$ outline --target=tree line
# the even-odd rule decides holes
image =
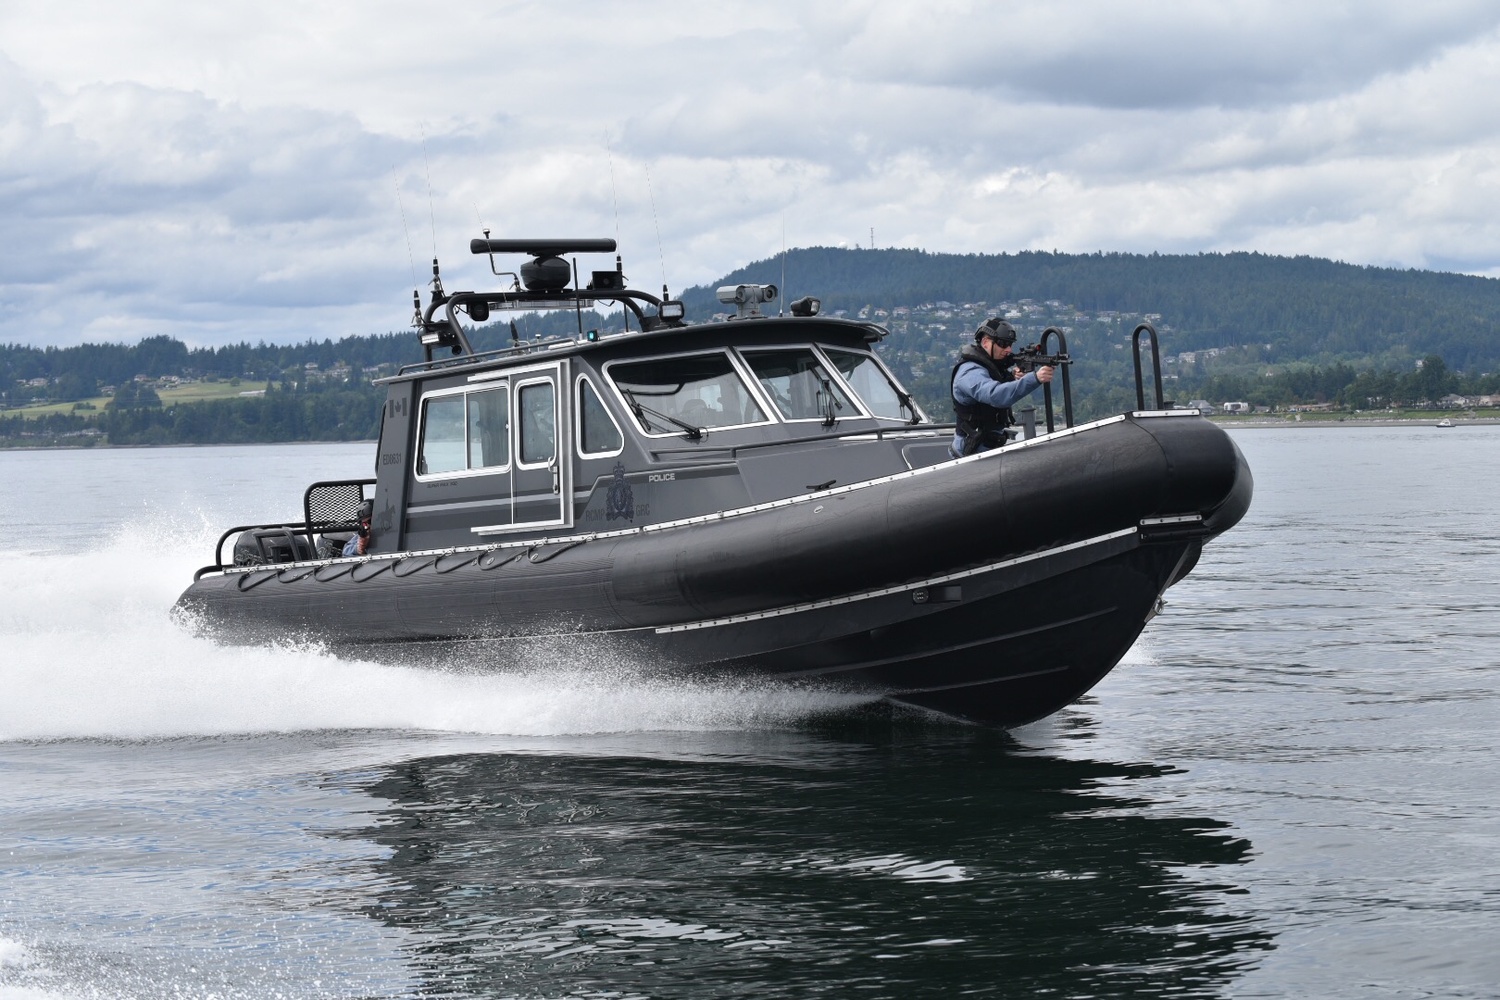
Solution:
[[[353,386],[286,383],[269,388],[263,396],[194,402],[165,406],[160,403],[111,407],[95,412],[63,412],[28,418],[23,412],[0,414],[0,445],[92,445],[100,442],[115,445],[217,444],[365,440],[377,437],[384,394],[369,385]]]
[[[1156,255],[1039,253],[952,255],[920,251],[806,248],[744,267],[711,284],[682,292],[690,320],[700,322],[729,309],[715,300],[714,286],[749,281],[784,283],[782,298],[818,294],[825,310],[913,307],[935,301],[999,303],[1056,300],[1085,315],[1071,335],[1076,414],[1084,420],[1134,406],[1133,373],[1120,339],[1129,329],[1100,316],[1161,313],[1165,352],[1223,352],[1172,368],[1169,395],[1176,399],[1241,400],[1265,406],[1320,402],[1361,409],[1435,401],[1447,393],[1480,394],[1500,390],[1500,281],[1460,275],[1355,266],[1327,260],[1247,254]],[[162,335],[132,344],[87,344],[66,348],[0,345],[0,403],[11,408],[39,398],[67,402],[96,398],[107,385],[116,393],[102,409],[36,416],[0,412],[0,444],[53,443],[167,444],[359,439],[375,436],[382,392],[369,385],[373,368],[388,371],[422,357],[413,333],[401,332],[281,345],[258,343],[196,348]],[[882,347],[892,366],[935,419],[949,419],[948,368],[963,336],[895,325]],[[476,328],[471,338],[480,350],[587,329],[617,329],[620,318],[560,311],[501,320]],[[143,380],[167,376],[272,381],[264,396],[165,405]],[[308,364],[323,372],[345,365],[349,374],[342,380],[309,377]]]
[[[409,333],[357,336],[285,345],[243,343],[218,347],[191,348],[171,336],[150,336],[135,344],[85,344],[76,346],[41,348],[18,344],[0,345],[0,404],[13,406],[42,396],[55,401],[73,401],[97,396],[103,386],[123,386],[139,375],[154,379],[169,375],[225,379],[240,378],[262,381],[280,377],[290,369],[302,370],[310,362],[325,370],[341,363],[358,373],[367,368],[407,363],[413,360],[415,337]],[[17,384],[47,378],[48,385],[33,387]]]

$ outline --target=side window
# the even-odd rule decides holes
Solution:
[[[467,394],[468,420],[468,445],[469,465],[470,469],[501,467],[508,464],[509,415],[507,387],[501,387]]]
[[[422,432],[417,469],[418,474],[426,475],[456,472],[466,469],[465,447],[464,395],[453,395],[425,400],[423,404]]]
[[[578,407],[579,449],[582,455],[614,455],[621,451],[623,444],[622,433],[587,378],[578,381]]]
[[[419,476],[443,475],[476,470],[501,470],[509,465],[509,389],[504,384],[481,390],[450,393],[425,399],[422,404],[422,421],[416,471]]]
[[[518,418],[520,422],[519,447],[519,461],[524,464],[544,464],[552,461],[556,454],[556,419],[554,386],[551,380],[523,385],[518,390]]]

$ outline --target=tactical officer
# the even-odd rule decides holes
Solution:
[[[370,540],[370,528],[373,512],[373,500],[365,499],[360,505],[357,516],[359,527],[355,534],[351,535],[342,549],[341,556],[365,556]]]
[[[959,363],[953,367],[950,384],[957,426],[951,450],[955,458],[1002,446],[1006,440],[1005,429],[1013,423],[1011,408],[1053,377],[1053,367],[1043,367],[1021,376],[1014,367],[1003,367],[1003,363],[1011,354],[1017,336],[1013,326],[995,316],[985,321],[974,332],[974,344],[962,348]]]

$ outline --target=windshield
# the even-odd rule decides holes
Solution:
[[[809,348],[796,348],[759,352],[744,352],[746,360],[784,418],[788,420],[824,419],[858,415],[847,396],[830,375],[824,364]]]
[[[724,352],[709,353],[609,365],[607,374],[621,393],[644,432],[651,433],[681,433],[686,425],[693,428],[715,428],[762,422],[767,418]]]
[[[911,406],[902,401],[902,396],[873,357],[859,353],[825,348],[828,357],[853,390],[865,403],[870,412],[879,417],[888,417],[898,419],[909,419],[917,416]]]

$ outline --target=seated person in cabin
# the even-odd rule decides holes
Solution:
[[[974,344],[962,348],[959,362],[953,367],[950,383],[957,427],[950,452],[956,458],[1000,447],[1007,441],[1006,430],[1013,422],[1011,408],[1053,377],[1053,367],[1043,367],[1021,376],[1015,367],[1003,367],[1003,362],[1010,357],[1017,335],[1015,329],[1001,318],[994,317],[981,324],[974,333]]]
[[[373,511],[373,500],[363,500],[360,506],[358,514],[359,527],[356,533],[350,537],[344,546],[341,555],[346,557],[351,556],[361,556],[366,554],[370,538],[370,527]]]

